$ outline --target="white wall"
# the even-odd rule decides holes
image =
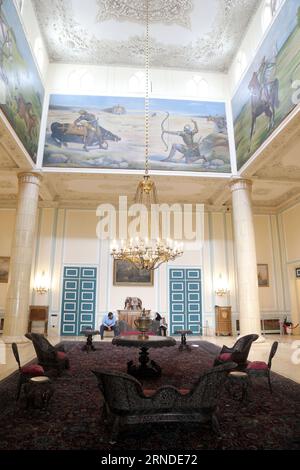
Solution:
[[[10,257],[11,253],[11,244],[15,221],[15,209],[0,209],[0,256],[6,257]],[[3,315],[4,311],[8,285],[7,283],[0,283],[0,316]]]
[[[122,309],[126,296],[137,296],[142,299],[144,307],[151,309],[153,313],[157,310],[168,317],[168,267],[164,266],[154,273],[154,287],[123,287],[113,285],[113,261],[110,255],[110,241],[100,241],[96,235],[96,225],[98,221],[94,210],[87,210],[41,209],[39,216],[36,255],[33,271],[33,279],[44,271],[51,278],[51,287],[49,295],[41,296],[32,292],[32,304],[49,304],[51,315],[58,315],[50,318],[50,331],[54,334],[59,333],[60,323],[61,295],[61,284],[64,265],[85,265],[98,266],[97,304],[96,308],[97,316],[96,324],[99,324],[104,313],[110,310]],[[205,318],[213,328],[214,322],[213,308],[216,302],[213,293],[212,274],[215,264],[219,270],[225,274],[229,271],[226,265],[229,259],[232,266],[233,262],[233,253],[231,245],[226,256],[218,259],[217,262],[211,262],[209,258],[214,256],[214,252],[217,248],[207,240],[203,252],[197,244],[168,266],[195,266],[202,269],[204,281],[203,292],[203,310]],[[223,239],[224,225],[226,217],[222,214],[206,214],[206,222],[207,235],[209,235],[208,222],[209,217],[217,220],[216,225],[212,229],[212,236],[216,238],[219,252],[223,251],[227,242]],[[232,245],[232,239],[228,243]]]
[[[24,0],[22,4],[21,14],[21,18],[26,36],[28,40],[30,45],[39,70],[41,74],[41,77],[45,86],[47,77],[47,73],[49,62],[48,54],[43,40],[37,19],[35,13],[31,0]]]
[[[202,292],[203,324],[209,327],[212,334],[214,327],[214,305],[232,305],[233,325],[238,317],[238,297],[236,283],[232,221],[230,213],[212,212],[205,213],[203,250],[198,244],[190,250],[186,249],[184,255],[168,265],[163,265],[155,274],[153,287],[123,287],[113,285],[113,262],[110,255],[110,241],[100,241],[96,236],[97,219],[94,210],[56,209],[41,209],[39,218],[36,260],[33,271],[33,278],[44,270],[51,279],[51,288],[49,296],[32,295],[32,303],[41,304],[49,303],[51,314],[58,315],[51,318],[50,329],[53,334],[59,333],[60,321],[62,272],[64,265],[85,265],[98,266],[97,305],[97,324],[98,326],[104,313],[110,310],[122,309],[126,296],[137,296],[142,299],[144,307],[160,312],[168,318],[168,269],[175,266],[201,268],[203,281]],[[254,217],[258,263],[268,263],[270,278],[270,287],[259,288],[261,312],[263,318],[277,318],[289,310],[283,292],[279,230],[276,216],[258,215]],[[223,297],[216,296],[215,292],[220,273],[230,289],[230,294]]]
[[[110,241],[100,241],[96,235],[96,225],[98,221],[94,210],[61,209],[47,208],[39,210],[39,218],[37,226],[37,240],[33,261],[31,285],[32,291],[31,304],[49,305],[51,315],[55,315],[50,318],[50,331],[56,335],[60,330],[61,290],[63,265],[86,265],[97,266],[98,270],[97,303],[96,307],[97,315],[96,325],[99,325],[103,314],[109,310],[122,309],[126,296],[137,296],[141,298],[145,307],[160,312],[168,318],[168,270],[171,266],[194,267],[201,268],[203,281],[202,292],[203,325],[208,324],[211,333],[214,328],[214,305],[232,305],[233,325],[238,317],[238,294],[236,284],[236,275],[231,212],[205,212],[203,249],[197,245],[186,251],[183,256],[167,266],[163,265],[155,274],[154,287],[125,287],[113,286],[113,262],[110,255]],[[293,321],[299,319],[300,293],[300,280],[295,278],[295,267],[300,267],[300,254],[298,241],[300,237],[300,203],[277,216],[273,215],[255,215],[254,220],[258,263],[268,264],[270,281],[269,287],[259,287],[260,306],[262,318],[277,318],[292,312]],[[10,247],[14,227],[15,209],[0,209],[0,226],[6,228],[0,231],[0,256],[10,256]],[[44,271],[50,279],[50,292],[42,296],[33,291],[35,277]],[[216,296],[215,292],[220,273],[230,289],[230,294],[223,297]],[[7,290],[7,284],[0,284],[0,314],[4,309]]]
[[[139,72],[144,74],[144,68],[124,67],[95,66],[89,65],[85,66],[73,64],[50,64],[48,72],[47,83],[47,89],[48,93],[75,94],[106,95],[145,96],[145,84],[143,80],[131,80],[134,75]],[[227,79],[226,74],[170,70],[168,69],[150,69],[150,79],[153,90],[149,92],[154,96],[164,98],[192,99],[192,98],[216,101],[227,99]],[[189,81],[195,76],[199,76],[208,83],[206,88],[200,84],[198,88],[193,86]]]
[[[297,204],[282,212],[278,217],[278,222],[280,233],[280,239],[283,264],[283,283],[284,289],[283,291],[291,312],[291,319],[294,324],[300,323],[300,278],[296,278],[296,268],[300,267],[300,246],[299,242],[300,238],[300,204]],[[300,327],[297,332],[300,333]]]

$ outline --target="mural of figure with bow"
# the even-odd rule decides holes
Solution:
[[[185,125],[182,131],[168,131],[163,128],[163,123],[170,117],[168,112],[166,117],[163,121],[161,125],[162,129],[162,139],[165,144],[166,146],[166,150],[168,150],[168,146],[164,140],[163,140],[164,134],[175,135],[181,137],[184,143],[183,144],[173,143],[168,157],[163,161],[172,161],[178,151],[181,154],[187,164],[199,160],[200,158],[207,162],[205,157],[200,154],[199,145],[201,139],[197,142],[194,141],[194,137],[199,131],[197,123],[195,120],[192,120],[193,128],[188,124]]]

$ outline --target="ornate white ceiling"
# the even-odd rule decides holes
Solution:
[[[51,62],[110,65],[144,66],[145,4],[145,0],[32,0],[46,44]],[[168,67],[198,70],[223,71],[227,70],[238,48],[247,26],[261,0],[149,0],[150,36],[150,62],[152,67]]]

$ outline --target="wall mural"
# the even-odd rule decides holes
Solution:
[[[83,167],[119,169],[144,169],[145,135],[144,98],[99,96],[51,95],[49,108],[43,166],[62,167]],[[152,99],[150,105],[150,168],[157,170],[231,172],[225,107],[225,103],[158,99]]]
[[[296,80],[300,80],[300,0],[288,0],[283,6],[257,53],[253,62],[242,81],[232,101],[235,139],[238,169],[244,164],[297,104],[294,98]]]
[[[36,162],[37,152],[44,91],[42,83],[29,46],[22,28],[20,20],[13,1],[9,0],[0,0],[0,107],[31,157]]]

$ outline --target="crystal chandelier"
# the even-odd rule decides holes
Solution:
[[[174,242],[169,238],[164,241],[159,238],[155,241],[152,241],[147,238],[143,239],[137,237],[133,242],[133,238],[128,242],[121,241],[120,246],[115,240],[111,247],[111,254],[114,259],[126,261],[131,263],[139,269],[153,270],[158,268],[163,263],[174,260],[183,254],[183,243]],[[151,180],[149,173],[149,4],[149,0],[146,0],[146,24],[145,47],[145,109],[145,170],[143,178],[139,183],[136,191],[135,202],[144,205],[148,208],[153,204],[158,204],[156,187],[153,180]]]

